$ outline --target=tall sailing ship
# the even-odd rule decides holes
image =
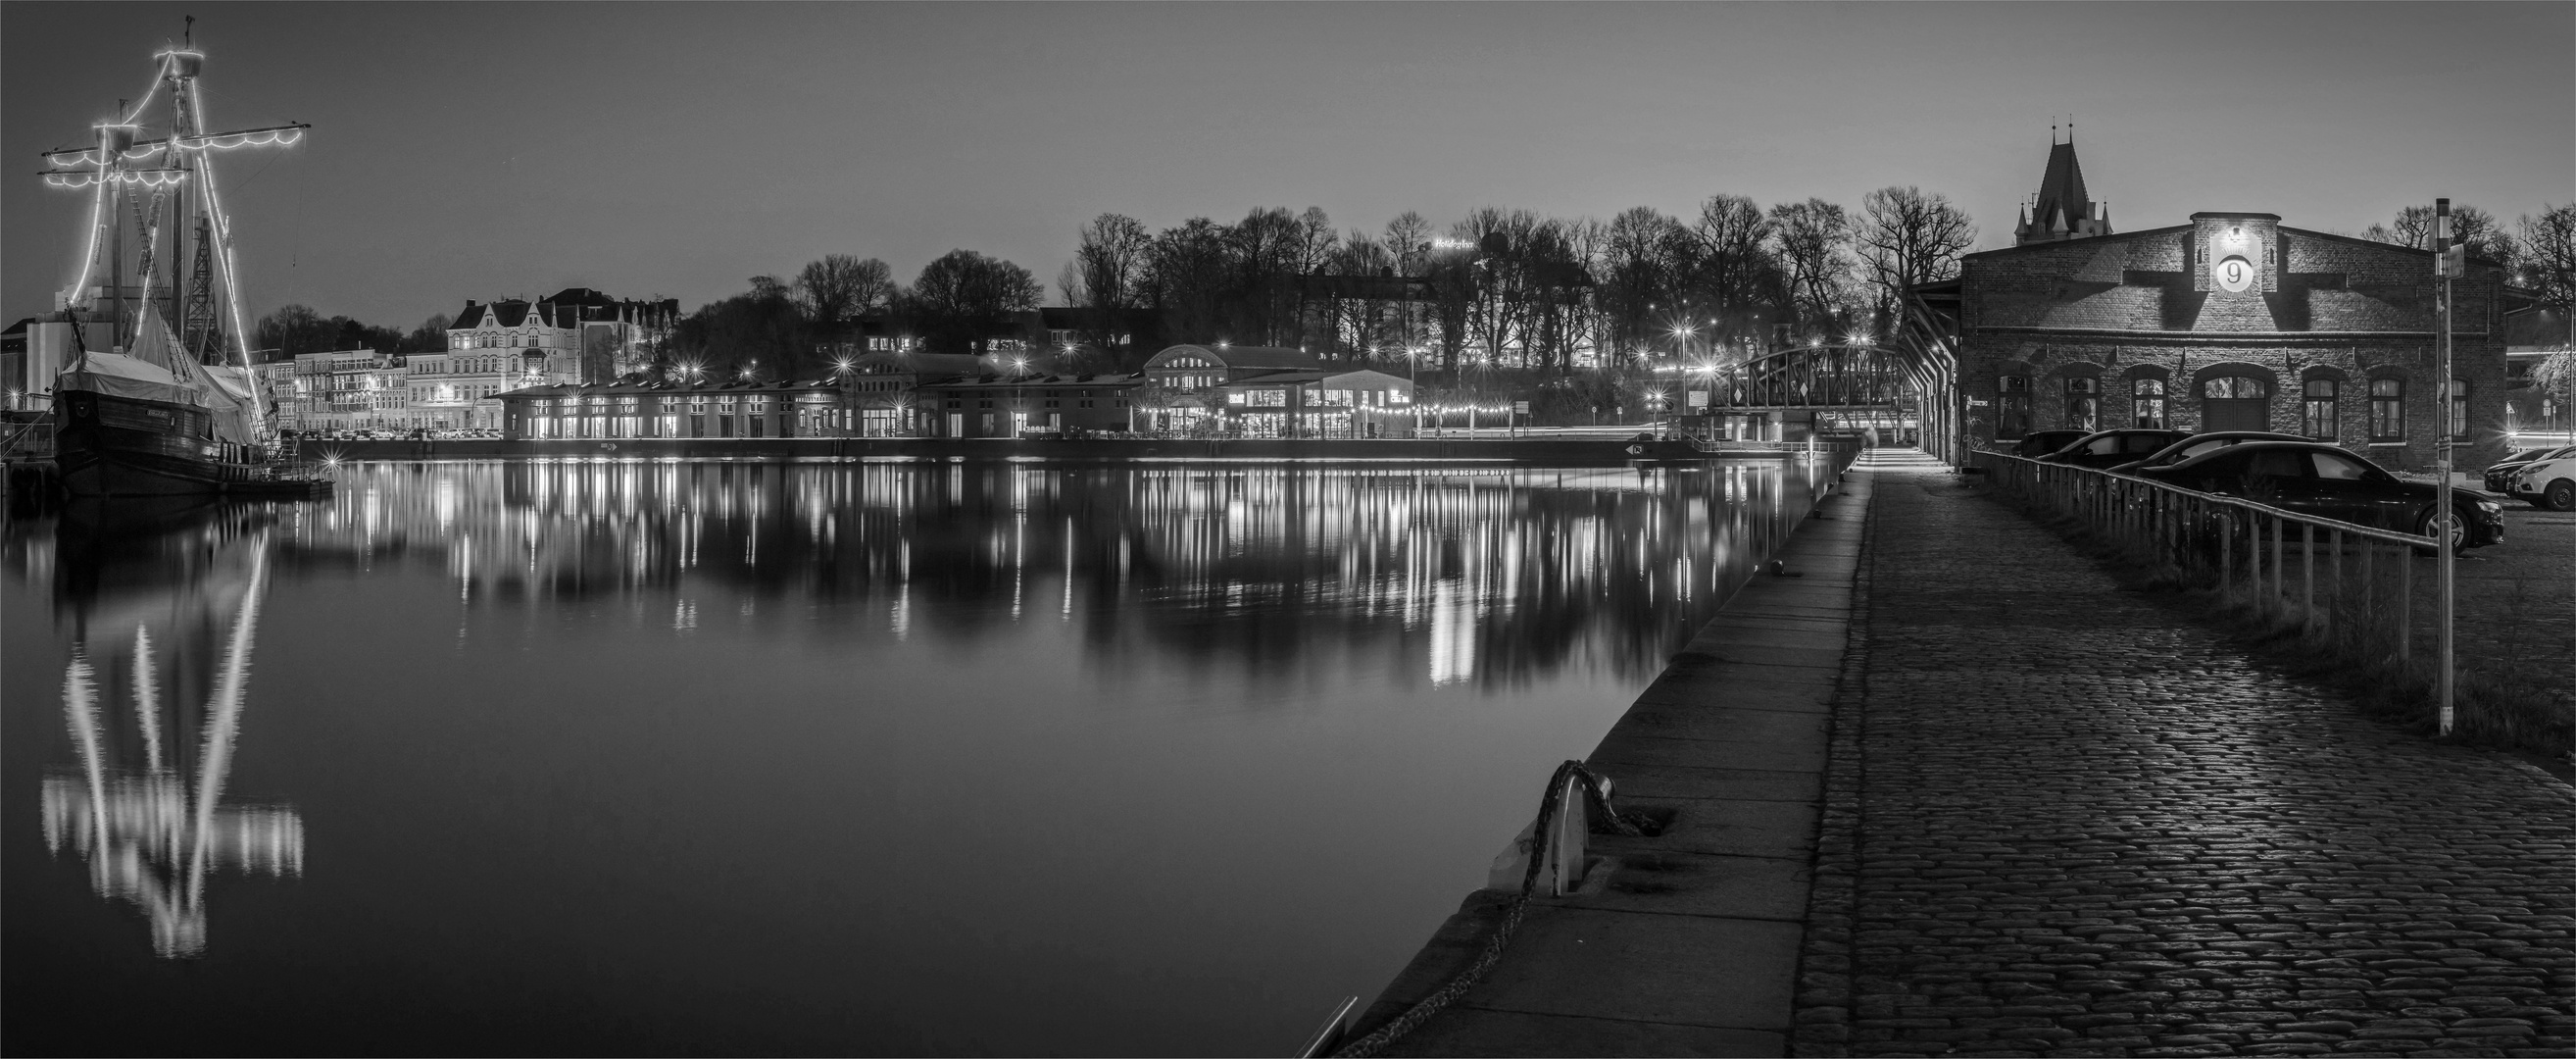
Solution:
[[[56,465],[67,491],[84,496],[186,495],[316,496],[328,493],[329,481],[280,444],[274,411],[252,372],[233,248],[235,234],[216,180],[216,156],[239,149],[292,146],[310,126],[299,123],[208,133],[199,76],[204,55],[182,44],[158,52],[153,83],[116,120],[96,126],[93,146],[48,152],[47,185],[90,193],[89,225],[76,278],[57,298],[57,313],[36,325],[33,346],[50,337],[62,367],[53,384]]]

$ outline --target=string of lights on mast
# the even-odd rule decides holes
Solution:
[[[296,123],[209,133],[199,79],[205,55],[192,47],[192,27],[186,42],[155,54],[156,72],[145,94],[111,121],[94,126],[94,145],[45,152],[48,169],[39,174],[50,188],[90,191],[92,200],[80,268],[57,296],[58,307],[107,317],[114,347],[134,342],[146,306],[166,298],[163,318],[172,322],[182,346],[202,362],[216,363],[235,356],[246,367],[251,357],[234,252],[234,228],[217,179],[216,155],[233,150],[297,146],[310,126]],[[130,262],[136,277],[130,285],[124,275]],[[147,123],[162,135],[147,140]]]

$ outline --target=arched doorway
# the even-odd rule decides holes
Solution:
[[[2270,380],[2252,375],[2212,375],[2200,380],[2201,431],[2258,431],[2270,429]]]

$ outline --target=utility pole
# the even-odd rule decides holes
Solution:
[[[2454,726],[2454,563],[2453,526],[2456,521],[2465,533],[2465,520],[2459,520],[2452,508],[2453,382],[2452,295],[2454,281],[2465,268],[2464,247],[2454,246],[2450,231],[2450,199],[2438,198],[2434,231],[2435,271],[2442,285],[2436,311],[2440,326],[2437,349],[2437,386],[2441,397],[2437,413],[2439,429],[2436,445],[2438,475],[2435,511],[2440,616],[2439,637],[2439,731],[2448,736]]]

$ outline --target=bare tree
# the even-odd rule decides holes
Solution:
[[[2519,219],[2521,258],[2515,280],[2537,294],[2540,302],[2568,313],[2576,310],[2576,203],[2554,206],[2545,205],[2539,216],[2525,215]]]
[[[1148,291],[1166,341],[1199,343],[1229,339],[1227,311],[1231,288],[1228,277],[1230,229],[1201,216],[1160,232],[1149,250]]]
[[[983,353],[990,350],[990,339],[1008,325],[1015,314],[1036,308],[1044,288],[1027,270],[1011,262],[960,249],[949,252],[926,267],[902,301],[934,349]]]
[[[1780,204],[1771,210],[1773,250],[1782,269],[1789,304],[1801,324],[1812,329],[1839,329],[1848,325],[1847,290],[1854,266],[1849,252],[1851,227],[1843,207],[1812,198],[1804,202]]]
[[[1747,196],[1720,194],[1703,201],[1699,216],[1686,232],[1688,247],[1674,252],[1687,304],[1699,315],[1713,321],[1710,342],[1717,343],[1758,336],[1768,320],[1784,311],[1774,294],[1782,287],[1782,269],[1771,248],[1777,225]]]
[[[1081,328],[1083,341],[1109,354],[1127,332],[1129,315],[1146,301],[1153,240],[1139,221],[1113,212],[1099,215],[1082,229],[1074,265],[1079,270],[1080,296],[1068,289],[1068,303],[1083,308]]]
[[[1261,345],[1295,345],[1297,340],[1298,278],[1303,272],[1309,230],[1305,221],[1284,207],[1256,208],[1231,229],[1234,314],[1238,340]]]
[[[1383,242],[1396,275],[1410,280],[1426,276],[1432,248],[1434,226],[1417,212],[1407,210],[1388,222],[1383,232]],[[1400,318],[1398,344],[1408,350],[1424,343],[1429,323],[1428,317],[1415,311],[1410,292],[1397,308]]]
[[[896,291],[889,268],[882,260],[835,253],[804,265],[794,283],[795,299],[816,332],[816,338],[844,352],[851,342],[850,326],[854,318],[882,308]]]
[[[1601,257],[1599,308],[1607,319],[1611,347],[1617,354],[1626,355],[1648,348],[1659,325],[1654,315],[1678,304],[1684,263],[1675,260],[1674,251],[1685,246],[1679,221],[1650,207],[1638,206],[1621,212],[1606,226]]]
[[[1087,301],[1087,295],[1079,262],[1068,260],[1059,271],[1056,281],[1058,296],[1067,306],[1081,306]]]
[[[2480,208],[2460,202],[2452,209],[2451,234],[2459,242],[2468,246],[2470,254],[2494,260],[2503,260],[2512,256],[2514,243],[2497,218]],[[2437,208],[2429,204],[2403,207],[2389,225],[2374,224],[2364,231],[2363,238],[2421,249],[2432,249],[2432,234]]]
[[[1927,196],[1914,186],[1892,186],[1867,193],[1854,237],[1873,292],[1873,327],[1884,335],[1900,314],[1904,292],[1913,285],[1947,279],[1959,273],[1959,258],[1973,242],[1977,231],[1967,214],[1938,193]]]

